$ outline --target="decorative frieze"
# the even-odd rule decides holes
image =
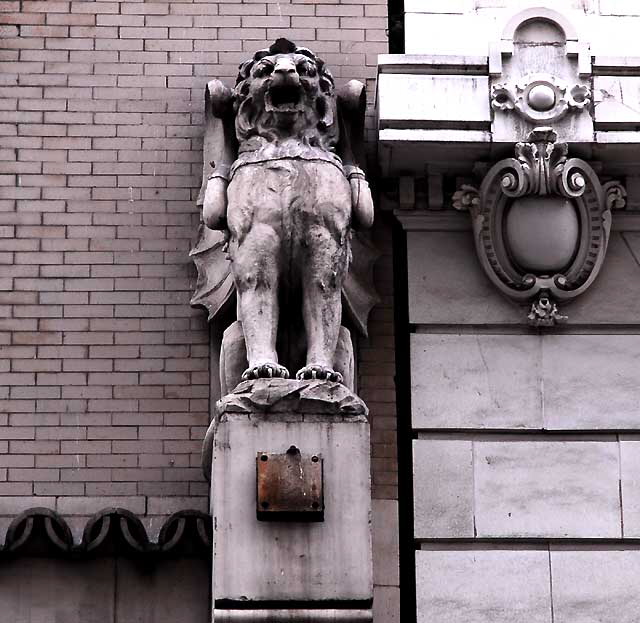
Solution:
[[[32,556],[36,555],[59,556],[73,555],[79,557],[112,554],[114,543],[118,543],[118,554],[137,557],[144,556],[180,555],[204,557],[211,557],[212,529],[210,516],[200,511],[194,510],[179,511],[166,518],[156,538],[152,537],[140,518],[134,513],[126,509],[113,507],[101,510],[86,521],[79,541],[75,538],[69,523],[58,512],[45,508],[32,508],[21,513],[13,519],[7,530],[3,547],[0,543],[0,556]]]

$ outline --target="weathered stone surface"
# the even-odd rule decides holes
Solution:
[[[620,443],[621,477],[621,490],[623,521],[623,537],[640,538],[640,438],[634,437],[621,436]]]
[[[113,623],[114,619],[115,558],[102,558],[84,563],[74,561],[46,558],[22,558],[12,561],[4,561],[0,566],[0,603],[2,607],[1,620],[14,623]],[[131,620],[118,620],[118,623],[130,623]]]
[[[526,324],[526,310],[506,300],[490,283],[478,263],[471,234],[467,232],[412,231],[407,233],[410,322],[421,324]],[[591,287],[574,301],[561,306],[561,311],[569,315],[567,325],[602,324],[638,324],[640,320],[640,266],[626,244],[620,232],[612,232],[605,260],[601,272]]]
[[[397,500],[378,499],[372,501],[373,557],[373,577],[375,585],[398,586],[399,582],[399,549],[398,504]]]
[[[488,78],[484,76],[385,74],[379,75],[379,116],[380,124],[383,128],[387,123],[448,121],[457,122],[462,126],[466,122],[490,122],[491,117],[487,95],[488,87]]]
[[[206,90],[203,185],[199,196],[204,224],[194,251],[199,277],[192,303],[206,307],[214,318],[232,295],[226,280],[230,269],[237,296],[238,320],[242,325],[248,365],[241,378],[288,378],[291,372],[299,379],[325,379],[341,382],[344,376],[334,368],[342,316],[342,296],[357,328],[366,334],[367,316],[376,299],[371,287],[371,269],[366,263],[354,261],[350,273],[351,227],[367,228],[373,223],[373,204],[370,189],[357,160],[361,146],[366,100],[363,84],[353,81],[337,92],[330,70],[313,52],[282,38],[241,64],[233,92],[217,79],[209,82]],[[237,336],[228,333],[229,345],[222,352],[231,358],[222,364],[221,386],[228,384],[227,376],[240,359]],[[227,245],[208,235],[208,228],[228,232]],[[365,277],[358,282],[355,272]]]
[[[409,13],[463,13],[470,9],[470,0],[405,0],[404,10]]]
[[[217,414],[258,412],[267,413],[315,414],[345,416],[367,415],[368,410],[364,402],[341,383],[313,380],[258,379],[253,381],[246,381],[237,386],[235,390],[223,398],[216,404]]]
[[[364,402],[341,383],[315,380],[306,381],[289,379],[257,379],[240,383],[233,392],[224,396],[216,405],[216,414],[208,429],[203,442],[202,457],[202,466],[205,477],[210,479],[214,440],[219,421],[226,418],[230,414],[251,414],[255,420],[269,420],[273,418],[279,421],[294,422],[304,422],[323,421],[328,416],[337,420],[347,419],[366,422],[368,410]]]
[[[413,334],[411,338],[413,427],[423,429],[454,429],[461,428],[486,429],[607,430],[632,430],[640,428],[638,409],[640,402],[640,335],[487,335]]]
[[[422,10],[413,2],[411,6],[415,12],[411,12],[405,28],[405,52],[413,54],[458,54],[473,55],[488,54],[490,43],[501,39],[502,33],[508,19],[515,11],[512,3],[491,2],[491,7],[477,12],[475,4],[468,3],[464,14],[460,14],[463,8],[456,1],[451,10],[447,10],[447,0],[436,3],[435,11],[428,3],[422,2]],[[569,2],[565,0],[559,8],[562,12],[570,15],[570,19],[579,29],[580,40],[590,42],[591,54],[615,56],[640,56],[640,44],[635,36],[640,28],[640,21],[634,0],[610,0],[605,5],[601,15],[595,15],[592,7],[589,15],[585,15],[585,10],[592,1],[582,0]],[[624,20],[617,16],[624,15]]]
[[[538,336],[413,334],[411,338],[412,420],[414,428],[481,428],[515,429],[540,428],[542,424],[540,385],[540,368],[542,345]]]
[[[636,262],[640,265],[640,232],[626,232],[622,235],[625,242],[627,243]],[[631,209],[636,209],[640,208],[639,201],[640,203],[640,177],[633,179],[632,184],[630,189],[632,196],[628,202],[628,207]]]
[[[340,421],[318,416],[317,421],[284,421],[276,416],[258,416],[250,414],[227,414],[218,427],[215,438],[215,454],[212,479],[214,526],[214,593],[217,599],[241,600],[246,606],[247,600],[368,600],[372,597],[370,476],[369,467],[369,428],[365,418],[361,417]],[[256,456],[258,452],[285,452],[293,444],[304,454],[321,454],[324,462],[324,521],[314,523],[256,521]]]
[[[544,420],[546,429],[640,429],[640,335],[545,335],[542,342]]]
[[[210,578],[209,561],[205,559],[181,559],[164,561],[161,566],[143,569],[134,561],[123,559],[118,561],[117,578],[117,588],[115,595],[116,623],[174,623],[181,621],[192,623],[208,623],[210,619]]]
[[[640,56],[640,42],[636,36],[640,26],[640,18],[628,15],[623,20],[616,16],[601,15],[601,16],[592,15],[584,18],[583,25],[584,40],[589,41],[591,54],[595,55],[620,56],[636,57]]]
[[[511,623],[517,622],[538,623],[552,623],[548,555],[547,550],[513,551],[506,549],[458,550],[437,549],[416,552],[417,598],[418,623]]]
[[[473,481],[472,442],[468,440],[450,440],[420,439],[413,442],[414,474],[414,538],[469,538],[474,536],[473,507]]]
[[[409,293],[409,311],[411,323],[437,324],[516,324],[524,322],[523,310],[499,294],[491,284],[479,265],[474,246],[472,234],[468,232],[408,232],[407,240]]]
[[[596,441],[562,441],[547,439],[543,441],[474,441],[475,520],[478,537],[621,538],[621,521],[618,485],[619,471],[617,443]]]
[[[640,551],[636,548],[626,550],[608,547],[594,550],[573,551],[569,548],[551,546],[551,572],[553,580],[554,623],[637,623],[640,610],[640,595],[638,591],[638,578],[640,574]]]
[[[627,246],[620,232],[612,232],[605,261],[599,276],[592,286],[574,302],[566,306],[566,312],[569,316],[568,324],[640,324],[640,267]]]
[[[400,591],[398,587],[386,586],[374,586],[373,619],[376,623],[400,623]]]
[[[597,124],[604,124],[621,129],[626,125],[633,129],[640,121],[638,89],[640,85],[640,78],[629,76],[595,76],[594,85],[595,120]]]
[[[617,16],[640,15],[640,5],[634,0],[599,0],[599,10],[602,15],[615,15]]]
[[[406,20],[405,27],[405,52],[409,54],[448,54],[471,55],[487,55],[489,50],[489,41],[497,38],[499,28],[494,16],[481,15],[474,12],[461,15],[411,13]]]

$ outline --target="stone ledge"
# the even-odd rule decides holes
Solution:
[[[261,379],[241,382],[233,391],[222,398],[216,405],[217,416],[233,413],[256,413],[342,416],[343,417],[365,416],[369,413],[365,403],[345,386],[339,383],[317,380]]]

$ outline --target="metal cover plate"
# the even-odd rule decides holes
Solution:
[[[257,487],[257,519],[265,521],[324,521],[323,470],[323,460],[320,454],[302,455],[297,447],[291,446],[285,453],[258,452],[256,459]]]

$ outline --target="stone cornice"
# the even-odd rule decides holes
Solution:
[[[397,210],[393,212],[405,231],[471,231],[471,221],[468,214],[445,210],[439,211]],[[611,231],[640,231],[640,211],[618,211],[613,214]]]

